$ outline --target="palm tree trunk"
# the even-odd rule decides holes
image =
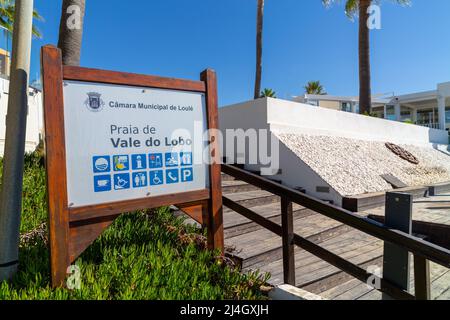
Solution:
[[[256,99],[260,97],[261,88],[262,68],[262,54],[263,38],[262,40],[263,34],[263,26],[264,4],[264,0],[258,0],[257,11],[257,23],[256,56],[256,70],[255,83],[254,98]]]
[[[81,50],[85,9],[85,0],[63,0],[59,34],[58,46],[62,51],[63,65],[79,66],[80,64]]]
[[[367,22],[369,18],[368,9],[371,4],[371,0],[360,0],[359,9],[359,67],[360,89],[360,114],[370,113],[371,109],[371,78],[370,55],[370,31],[367,25]]]

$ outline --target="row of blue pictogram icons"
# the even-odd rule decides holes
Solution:
[[[166,184],[171,184],[193,182],[193,167],[187,167],[189,168],[159,170],[145,171],[139,171],[131,173],[120,173],[112,175],[109,174],[105,175],[98,175],[94,176],[94,192],[105,192],[115,190],[124,190],[134,188],[142,188],[150,186],[158,186]]]
[[[119,172],[134,170],[157,169],[165,167],[170,168],[181,166],[192,166],[193,162],[192,156],[192,152],[182,152],[178,153],[165,153],[164,155],[161,153],[143,154],[123,155],[103,156],[93,156],[93,170],[94,174],[112,172],[110,171]]]

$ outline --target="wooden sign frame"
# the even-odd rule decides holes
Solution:
[[[202,72],[199,81],[177,79],[92,69],[62,65],[61,51],[53,46],[43,46],[41,53],[41,63],[43,83],[46,161],[49,220],[49,235],[51,282],[53,287],[64,285],[67,269],[81,254],[121,213],[172,205],[176,205],[208,230],[208,249],[220,249],[223,255],[224,246],[223,231],[221,175],[220,155],[217,135],[217,130],[210,130],[209,143],[213,161],[209,168],[209,189],[130,200],[104,204],[70,208],[68,203],[64,115],[63,81],[68,80],[107,84],[137,86],[142,87],[204,93],[206,98],[207,129],[218,129],[218,114],[217,83],[215,71],[208,69]]]

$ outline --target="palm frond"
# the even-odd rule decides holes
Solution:
[[[349,18],[353,20],[356,15],[357,15],[359,7],[360,0],[346,0],[345,5],[345,13]],[[329,7],[334,3],[340,3],[344,0],[322,0],[322,2],[325,7]],[[391,0],[391,1],[403,6],[407,6],[411,5],[411,0]],[[371,0],[371,3],[378,3],[382,0]]]
[[[15,6],[15,2],[12,0],[0,0],[0,25],[11,33],[13,32],[14,20]],[[33,23],[33,28],[32,33],[34,37],[39,38],[43,37],[40,31]],[[44,21],[44,18],[39,14],[37,10],[33,10],[33,18],[38,21]]]

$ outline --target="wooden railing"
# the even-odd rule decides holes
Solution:
[[[375,288],[395,299],[430,299],[428,260],[450,269],[450,251],[446,249],[403,232],[389,228],[382,224],[368,218],[362,217],[344,209],[319,200],[270,180],[236,167],[223,164],[222,172],[281,197],[281,205],[282,225],[278,224],[231,200],[224,195],[222,204],[272,232],[282,237],[284,281],[287,284],[295,285],[294,245],[295,245],[325,261],[359,280],[367,283],[369,278],[374,276],[361,267],[294,233],[293,222],[293,202],[297,204],[377,238],[394,244],[414,254],[415,296],[385,279],[380,278],[380,288]]]

